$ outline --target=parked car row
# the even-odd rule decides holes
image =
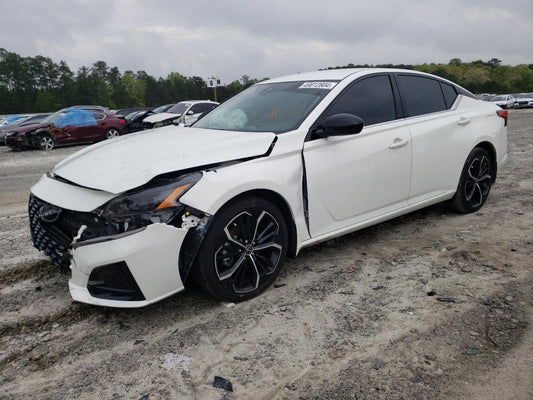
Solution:
[[[26,125],[13,127],[5,131],[5,145],[14,150],[39,149],[50,150],[57,146],[71,144],[90,143],[119,136],[127,132],[126,120],[122,117],[105,111],[100,107],[92,108],[85,107],[74,107],[60,110],[39,121]]]
[[[60,110],[55,113],[30,117],[18,116],[13,116],[5,120],[0,127],[0,145],[6,145],[14,150],[37,149],[49,150],[62,145],[91,143],[147,129],[156,128],[172,124],[188,126],[194,123],[202,116],[216,107],[219,103],[207,100],[192,100],[177,103],[164,105],[157,108],[145,107],[127,108],[113,111],[99,106],[76,106]]]
[[[504,109],[517,108],[522,108],[533,107],[533,94],[531,93],[510,94],[494,95],[485,93],[478,95],[479,100],[489,101],[499,106]]]

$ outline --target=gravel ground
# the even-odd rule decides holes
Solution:
[[[487,203],[479,212],[468,215],[453,214],[443,203],[302,251],[296,259],[288,260],[275,285],[258,298],[235,305],[216,302],[202,292],[187,290],[152,306],[133,310],[100,308],[72,302],[67,288],[68,277],[31,246],[26,209],[29,188],[49,168],[81,147],[16,153],[0,147],[0,387],[0,399],[279,399],[533,399],[533,271],[533,110],[510,110],[509,135],[510,162],[501,171]]]

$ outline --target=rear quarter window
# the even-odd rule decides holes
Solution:
[[[446,106],[447,109],[451,108],[457,97],[457,93],[454,87],[453,86],[443,82],[441,82],[441,85],[445,100]]]

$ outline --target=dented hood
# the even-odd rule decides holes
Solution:
[[[82,186],[117,194],[142,185],[161,174],[267,154],[275,138],[275,133],[236,132],[169,126],[163,128],[131,134],[91,146],[72,155],[57,165],[53,171],[56,175]]]

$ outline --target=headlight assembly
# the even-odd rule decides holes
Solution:
[[[184,175],[177,179],[167,180],[160,180],[131,191],[122,194],[111,200],[95,212],[110,223],[116,224],[120,231],[125,232],[141,228],[153,223],[170,223],[185,208],[178,201],[181,196],[185,193],[201,178],[202,174],[198,172]]]

